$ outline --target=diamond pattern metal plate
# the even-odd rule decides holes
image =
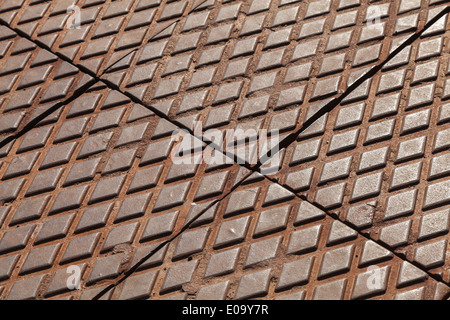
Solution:
[[[4,137],[23,129],[25,124],[59,102],[63,101],[72,95],[74,91],[88,81],[91,77],[81,72],[71,64],[60,59],[49,51],[42,49],[32,42],[19,36],[15,32],[4,26],[0,26],[0,45],[1,49],[0,58],[1,63],[0,72],[0,127],[1,141]],[[40,129],[39,133],[30,133],[24,144],[17,148],[19,152],[23,152],[43,143],[46,138],[50,133],[47,129]],[[1,148],[0,155],[5,156],[10,151],[11,143]],[[54,113],[43,122],[54,122],[59,118],[59,113]],[[33,134],[38,137],[32,139]]]
[[[0,299],[164,299],[288,299],[292,300],[359,299],[447,299],[450,279],[448,245],[450,202],[450,56],[448,51],[450,23],[447,13],[393,57],[389,56],[448,6],[441,0],[381,0],[241,0],[0,0]],[[297,131],[326,104],[344,94],[345,98],[280,150],[279,172],[264,176],[262,167],[236,162],[216,149],[214,154],[224,161],[210,164],[202,160],[211,149],[200,139],[209,140],[207,129],[266,129],[279,140]],[[68,281],[73,270],[80,270],[80,283],[73,288]],[[348,95],[351,85],[362,76],[364,81]],[[195,121],[201,122],[203,131],[196,131]],[[380,72],[369,73],[382,64]],[[252,144],[245,140],[242,149]]]
[[[212,0],[180,1],[143,0],[129,1],[56,1],[39,5],[31,0],[25,0],[20,5],[4,1],[0,19],[51,49],[83,67],[93,75],[101,75],[112,63],[125,56],[126,58],[109,70],[103,78],[120,91],[129,93],[185,128],[194,129],[194,121],[200,121],[204,128],[268,129],[284,132],[296,129],[329,98],[343,92],[349,85],[403,42],[415,30],[439,11],[435,1],[375,1],[338,1],[324,0],[308,2],[304,1],[216,1]],[[349,97],[349,101],[367,99],[367,83]],[[69,28],[74,20],[74,12],[79,12],[79,28]]]
[[[174,163],[179,153],[194,155],[203,149],[200,141],[200,149],[184,149],[184,140],[194,138],[188,135],[176,140],[171,135],[176,126],[159,118],[141,105],[133,103],[125,96],[99,83],[65,107],[54,121],[45,122],[12,143],[8,153],[2,159],[0,190],[1,212],[0,267],[4,299],[23,299],[52,296],[68,290],[66,283],[68,266],[74,265],[93,272],[87,280],[88,285],[80,298],[89,298],[96,289],[95,285],[103,279],[116,276],[130,263],[136,248],[136,256],[147,252],[175,234],[204,207],[230,190],[239,169],[237,165],[208,166],[204,163],[181,165]],[[214,214],[205,220],[213,219]],[[214,187],[209,186],[214,180]]]
[[[292,193],[276,184],[257,176],[248,180],[217,207],[218,217],[211,223],[203,223],[190,229],[168,246],[162,267],[143,268],[127,279],[109,295],[110,299],[129,299],[138,298],[161,299],[244,299],[257,298],[287,300],[315,299],[319,300],[360,299],[440,299],[449,291],[445,285],[436,281],[414,265],[401,259],[388,250],[361,235],[343,223],[328,216],[324,211],[298,198]],[[375,267],[380,276],[379,284],[370,286]]]
[[[449,282],[447,244],[449,205],[449,150],[448,101],[450,90],[448,50],[444,49],[450,34],[446,33],[424,37],[409,47],[409,59],[400,67],[388,69],[373,77],[368,92],[368,97],[364,102],[341,105],[330,113],[327,118],[309,128],[310,134],[302,136],[286,150],[285,162],[278,176],[282,184],[297,192],[307,195],[308,199],[338,214],[341,219],[350,223],[356,228],[369,233],[371,238],[381,241],[411,261],[417,262],[424,268],[442,277],[445,282]]]

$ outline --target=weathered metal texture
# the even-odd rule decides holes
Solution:
[[[300,199],[287,190],[261,177],[254,176],[243,184],[218,206],[216,219],[211,223],[204,223],[189,229],[168,246],[163,265],[159,267],[139,270],[115,289],[109,297],[115,299],[149,298],[154,299],[249,299],[253,298],[298,300],[305,299],[331,300],[370,299],[442,299],[448,292],[448,287],[432,278],[422,270],[398,257],[388,250],[361,235],[345,224],[332,218],[320,209]],[[147,281],[144,286],[135,287],[143,278]]]
[[[448,42],[449,32],[424,37],[407,48],[397,59],[404,55],[404,63],[394,68],[387,69],[372,78],[372,84],[368,89],[368,98],[363,102],[339,106],[329,114],[327,119],[310,127],[312,134],[299,137],[297,141],[287,148],[282,169],[277,176],[279,182],[298,193],[305,194],[308,199],[338,214],[339,218],[352,224],[355,228],[369,233],[371,238],[385,243],[398,253],[404,254],[407,259],[421,264],[423,268],[443,277],[444,281],[450,281],[447,270],[448,260],[447,246],[448,240],[449,190],[449,102],[450,92]]]
[[[162,0],[66,1],[0,0],[0,140],[13,141],[0,149],[0,299],[346,299],[442,299],[448,295],[448,266],[449,170],[450,69],[448,48],[449,24],[446,14],[374,75],[366,75],[447,6],[444,1],[374,1],[342,0],[166,1]],[[324,105],[348,91],[350,85],[364,74],[368,78],[339,104],[304,131],[294,142],[282,146],[280,171],[265,177],[250,171],[249,161],[237,164],[218,151],[213,154],[225,163],[206,163],[210,150],[201,141],[207,129],[268,129],[278,141],[297,130]],[[73,270],[81,270],[80,289],[70,289]],[[200,121],[204,131],[196,131],[197,139],[180,129],[194,130],[195,121]],[[178,163],[180,150],[187,154],[185,164]],[[258,148],[253,141],[246,151],[249,155]],[[56,109],[41,119],[37,115]]]

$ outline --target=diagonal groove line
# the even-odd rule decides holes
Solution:
[[[114,283],[109,285],[94,297],[93,300],[97,300],[129,277],[145,262],[165,246],[173,241],[186,230],[209,209],[226,198],[252,174],[258,171],[265,162],[275,155],[277,151],[287,147],[296,140],[299,135],[321,117],[335,108],[344,99],[367,80],[371,78],[377,73],[391,60],[405,48],[414,42],[429,28],[441,18],[450,11],[449,6],[432,19],[418,32],[414,34],[395,50],[382,62],[370,70],[353,83],[343,94],[331,101],[307,120],[299,130],[289,135],[284,139],[274,148],[261,158],[256,165],[250,168],[250,172],[223,197],[212,202],[208,207],[203,210],[188,223],[175,235],[170,239],[166,240],[136,264],[126,271],[121,278]],[[292,189],[282,186],[302,200],[310,203],[323,211],[329,216],[342,222],[349,227],[365,238],[374,241],[403,261],[407,261],[402,257],[398,254],[394,252],[386,245],[373,240],[359,230],[355,229],[348,222],[339,220],[322,206],[316,203],[312,203],[303,196],[299,195]],[[422,268],[418,263],[408,261],[415,266],[427,273],[432,278],[450,288],[449,285],[443,282],[435,275]],[[266,179],[279,185],[279,182],[264,175]]]
[[[258,171],[265,162],[275,155],[278,151],[287,147],[296,140],[299,135],[324,115],[334,109],[344,99],[367,80],[371,78],[377,73],[391,60],[405,48],[417,40],[430,27],[450,11],[449,6],[432,19],[418,32],[414,34],[395,50],[382,62],[378,65],[374,67],[355,81],[343,94],[331,101],[307,120],[299,130],[289,135],[278,144],[278,145],[263,156],[254,167],[250,167],[250,172],[224,196],[220,199],[216,200],[198,214],[175,235],[170,239],[161,244],[136,264],[124,273],[124,276],[112,284],[108,286],[93,298],[93,300],[98,300],[105,294],[124,281],[138,269],[144,262],[150,258],[165,246],[174,240],[184,232],[194,222],[215,204],[225,199],[252,174]],[[329,216],[342,222],[349,227],[365,238],[374,241],[403,261],[407,261],[397,253],[393,252],[388,246],[373,240],[359,230],[353,228],[348,222],[339,220],[330,213],[322,206],[316,203],[311,203],[323,211]],[[450,287],[435,275],[422,268],[418,263],[408,261],[415,266],[427,273],[433,279]],[[282,186],[302,200],[310,203],[305,197],[298,194],[290,188]],[[279,182],[264,175],[266,179],[279,185]]]
[[[279,143],[279,145],[272,149],[259,159],[259,163],[250,169],[258,172],[264,163],[270,159],[274,154],[280,150],[287,148],[290,144],[294,143],[298,136],[323,116],[331,111],[341,103],[343,99],[353,92],[354,90],[381,70],[384,66],[404,49],[420,38],[422,34],[444,16],[450,12],[450,6],[446,8],[429,21],[422,29],[414,34],[388,56],[384,61],[370,69],[367,73],[358,78],[344,93],[327,104],[305,122],[299,130],[289,135]],[[419,269],[423,271],[430,277],[436,281],[443,284],[450,289],[450,285],[446,283],[437,275],[433,274],[416,262],[407,260],[406,258],[392,250],[393,249],[378,240],[376,241],[352,226],[349,222],[340,220],[336,215],[331,213],[324,207],[318,203],[309,201],[304,195],[297,194],[295,190],[286,185],[281,185],[278,180],[272,178],[266,175],[263,175],[265,179],[277,184],[291,192],[297,197],[315,206],[324,212],[330,217],[343,223],[348,227],[354,230],[360,235],[369,240],[373,241],[402,260],[410,263]],[[450,298],[450,291],[441,299],[446,300]]]
[[[446,293],[448,294],[445,294],[441,300],[450,300],[450,292]]]
[[[219,151],[235,162],[252,171],[252,166],[246,161],[235,154],[225,151],[221,146],[201,135],[197,135],[195,131],[179,121],[171,119],[170,117],[151,105],[150,106],[145,103],[126,91],[122,91],[118,86],[107,79],[101,79],[101,77],[111,68],[132,53],[138,50],[138,48],[133,49],[107,68],[98,76],[93,72],[87,68],[81,65],[74,64],[74,62],[60,53],[54,51],[48,46],[35,40],[31,39],[31,37],[19,29],[12,28],[4,21],[0,20],[0,25],[6,26],[6,27],[15,32],[20,36],[34,43],[39,47],[52,53],[62,60],[70,64],[84,73],[106,84],[110,89],[118,91],[128,97],[132,102],[140,104],[157,115],[159,117],[166,120],[189,133],[196,138],[203,141],[214,149]],[[195,7],[191,9],[187,14],[191,13],[208,0],[204,0]],[[151,41],[159,32],[146,42],[147,43]],[[183,17],[173,22],[175,23],[179,22]]]
[[[129,269],[123,273],[121,277],[115,280],[115,282],[109,285],[96,295],[92,300],[98,300],[105,294],[111,290],[124,281],[135,272],[136,272],[139,267],[160,250],[173,241],[179,237],[185,231],[207,211],[215,205],[219,203],[228,197],[232,193],[255,172],[250,171],[224,195],[220,198],[213,201],[205,208],[194,217],[187,223],[173,236],[169,239],[164,241]]]
[[[117,86],[105,79],[100,79],[108,70],[134,52],[138,50],[137,48],[129,52],[108,67],[98,76],[89,70],[81,66],[76,65],[70,60],[58,53],[53,52],[50,48],[40,43],[37,43],[20,30],[16,30],[12,28],[7,24],[0,20],[0,24],[3,25],[17,33],[20,37],[28,39],[40,47],[57,55],[60,59],[69,63],[79,69],[80,71],[93,77],[90,81],[75,91],[72,96],[65,100],[56,104],[32,120],[17,134],[9,136],[0,142],[0,148],[23,135],[48,116],[63,106],[73,101],[85,92],[96,83],[102,81],[111,88],[123,93],[133,101],[141,104],[156,114],[160,113],[160,117],[165,119],[188,131],[194,136],[201,139],[201,137],[196,136],[193,131],[182,124],[171,120],[158,110],[144,104],[138,99],[126,92],[122,92]],[[250,171],[237,183],[231,188],[229,192],[213,202],[199,213],[180,230],[176,235],[162,243],[134,266],[125,272],[122,277],[115,283],[110,285],[95,296],[92,300],[97,300],[106,293],[131,275],[147,260],[155,254],[166,245],[174,240],[186,230],[207,211],[213,206],[227,197],[233,192],[250,176],[255,172]],[[223,152],[220,146],[210,141],[209,145],[225,154],[236,162],[240,161],[239,157]],[[204,0],[195,7],[190,10],[188,14],[207,1],[208,0]],[[250,165],[245,162],[245,168],[250,169]],[[164,29],[153,36],[153,37],[165,30]],[[176,24],[181,18],[174,22]]]
[[[69,63],[83,72],[103,82],[110,88],[118,91],[125,95],[134,102],[142,105],[153,112],[158,116],[185,130],[198,139],[205,142],[214,149],[219,151],[237,163],[252,171],[259,171],[262,165],[281,150],[293,143],[298,136],[316,121],[324,115],[334,109],[341,101],[355,90],[368,79],[372,77],[379,71],[391,60],[405,48],[416,40],[429,28],[441,18],[450,11],[450,7],[447,7],[432,19],[419,31],[414,34],[388,56],[388,58],[370,70],[349,86],[346,91],[338,97],[333,99],[304,122],[301,128],[295,132],[290,134],[264,155],[258,159],[257,164],[253,166],[244,159],[241,158],[236,154],[226,151],[219,145],[203,136],[198,136],[195,131],[184,124],[171,118],[153,106],[145,104],[130,93],[121,90],[117,85],[106,79],[99,79],[103,74],[113,66],[138,49],[132,50],[125,55],[102,72],[101,76],[96,76],[96,74],[82,65],[76,65],[69,59],[58,52],[53,52],[50,47],[32,40],[27,34],[20,30],[13,29],[3,21],[0,20],[0,24],[7,26],[10,29],[39,46],[53,53],[63,60]],[[207,0],[204,0],[195,7],[190,10],[188,14],[195,10]],[[180,22],[181,18],[174,22]],[[147,43],[151,41],[155,34]]]
[[[102,81],[101,77],[109,71],[113,67],[130,55],[138,50],[140,48],[136,48],[126,53],[126,54],[114,62],[104,70],[98,76],[94,74],[86,72],[77,66],[76,66],[80,71],[93,77],[93,78],[81,87],[75,90],[70,97],[63,101],[57,103],[28,122],[20,131],[15,134],[11,135],[0,141],[0,149],[9,143],[21,137],[32,129],[48,116],[62,107],[72,102],[83,94],[91,87],[98,82]],[[52,51],[49,47],[40,45],[31,39],[24,33],[19,30],[15,30],[1,20],[0,19],[0,24],[17,33],[20,37],[28,39],[40,47],[52,53]],[[151,38],[147,41],[150,41],[159,34],[166,30],[174,24],[178,23],[183,18],[179,18],[158,32]],[[204,0],[189,10],[188,14],[194,11],[208,0]],[[58,54],[57,54],[59,58],[74,65],[72,61],[63,58]]]
[[[221,146],[216,143],[196,134],[194,130],[181,123],[176,120],[172,120],[168,116],[152,106],[148,106],[131,94],[123,91],[116,85],[106,79],[99,79],[103,74],[112,67],[137,49],[132,50],[104,70],[100,76],[96,76],[92,71],[81,65],[76,65],[69,59],[58,52],[54,52],[47,46],[41,43],[37,43],[21,30],[11,28],[8,24],[0,20],[0,24],[6,26],[11,30],[42,48],[53,53],[63,60],[69,63],[83,72],[106,84],[112,89],[121,92],[134,102],[141,104],[145,107],[153,112],[158,116],[189,132],[193,136],[203,141],[213,148],[219,151],[248,169],[254,171],[259,171],[260,167],[281,150],[284,149],[294,142],[299,135],[324,115],[331,111],[345,99],[349,95],[367,80],[374,76],[378,72],[391,60],[405,48],[419,38],[422,34],[442,17],[450,12],[450,7],[447,7],[432,19],[419,31],[415,33],[389,55],[387,59],[372,68],[349,86],[346,91],[338,97],[333,99],[304,122],[301,128],[295,132],[290,134],[258,160],[257,164],[253,166],[246,161],[231,153],[223,150]],[[190,10],[188,14],[197,8],[207,0],[204,0],[197,6]]]
[[[242,165],[251,171],[225,195],[211,203],[208,207],[203,210],[188,223],[175,235],[170,239],[166,240],[136,264],[129,269],[114,283],[109,285],[94,297],[93,300],[97,300],[129,277],[145,262],[165,246],[173,241],[192,225],[198,219],[215,204],[220,202],[226,198],[252,174],[259,171],[262,165],[282,149],[286,148],[297,139],[299,135],[324,115],[332,110],[337,106],[349,95],[367,80],[371,78],[377,73],[391,60],[396,56],[405,48],[417,40],[430,27],[450,11],[450,6],[446,8],[429,21],[422,29],[414,34],[395,50],[382,62],[379,65],[375,66],[349,86],[346,91],[339,96],[328,103],[306,121],[299,130],[289,135],[276,146],[259,159],[257,165],[251,166],[246,162]],[[423,269],[415,262],[409,262],[427,273],[430,277],[439,282],[443,283],[450,288],[448,285],[443,282],[436,276]],[[374,241],[404,261],[406,260],[385,245]],[[229,153],[223,151],[220,146],[216,146],[214,142],[208,143],[212,146],[226,155],[230,157]],[[316,203],[311,203],[314,205],[325,212],[334,219],[337,219],[324,208]],[[310,203],[304,196],[297,195],[293,190],[286,188],[302,200]],[[368,240],[373,240],[359,231],[360,230],[354,230]],[[265,178],[272,182],[279,183],[264,175]],[[196,137],[193,130],[187,129],[190,133]],[[351,228],[354,229],[348,222],[342,222]],[[236,156],[232,155],[232,159],[236,161]],[[168,120],[176,124],[177,121]],[[151,106],[145,106],[152,109]],[[186,127],[181,124],[180,127]]]
[[[164,241],[129,269],[122,274],[122,276],[113,283],[109,285],[92,298],[92,300],[98,300],[108,292],[113,289],[124,281],[138,270],[140,266],[166,246],[175,240],[208,210],[228,197],[232,193],[255,172],[251,171],[241,179],[238,183],[234,185],[228,193],[210,203],[208,206],[195,216],[192,220],[185,224],[181,230],[169,239]],[[358,229],[355,229],[350,223],[341,220],[318,203],[310,202],[305,196],[297,194],[291,187],[280,185],[278,181],[263,175],[263,177],[272,183],[276,183],[290,192],[303,201],[307,202],[324,212],[333,219],[339,221],[358,233],[361,236],[368,240],[371,240],[390,252],[398,258],[402,260],[410,263],[419,269],[425,272],[428,276],[436,281],[445,285],[450,289],[450,285],[444,282],[436,275],[423,268],[416,262],[407,260],[383,243],[372,239],[367,235],[363,233]],[[447,300],[450,296],[450,292],[441,300]]]
[[[227,151],[223,150],[221,146],[210,140],[201,135],[200,136],[196,135],[195,130],[188,127],[184,124],[175,119],[170,119],[170,117],[162,112],[158,109],[147,105],[127,92],[123,92],[119,87],[119,86],[113,83],[106,79],[102,79],[109,87],[114,89],[122,93],[134,102],[137,102],[156,114],[158,116],[187,131],[192,135],[197,138],[206,143],[214,149],[219,151],[235,162],[243,166],[249,170],[252,170],[251,165],[237,155]],[[176,24],[186,17],[182,17],[174,21],[152,36],[146,43],[147,44],[157,36],[175,24]],[[189,10],[186,15],[188,15],[194,11],[208,0],[203,0],[197,5]],[[68,60],[68,62],[75,66],[84,72],[90,74],[93,72],[87,69],[84,71],[84,67],[80,65],[74,65],[72,61]],[[145,43],[141,43],[135,50],[139,50]],[[123,57],[118,60],[120,60],[132,53],[130,52]],[[47,49],[51,51],[50,47]],[[105,74],[107,70],[102,73]],[[109,70],[112,66],[108,67]],[[65,58],[61,57],[63,59]]]
[[[420,38],[422,34],[444,16],[450,12],[450,6],[448,6],[427,23],[421,30],[415,33],[410,37],[396,49],[392,52],[389,55],[386,59],[379,64],[373,67],[367,72],[360,77],[348,87],[346,91],[332,100],[320,109],[312,116],[306,120],[300,129],[290,134],[275,147],[268,151],[264,156],[259,159],[259,163],[255,165],[252,169],[258,171],[262,165],[266,162],[279,150],[286,148],[296,140],[298,136],[314,123],[326,114],[332,111],[336,107],[349,95],[366,81],[373,77],[376,74],[390,61],[395,57],[404,49]]]
[[[268,180],[273,183],[277,184],[294,194],[298,198],[304,201],[309,203],[324,212],[333,219],[337,220],[358,233],[361,236],[368,240],[371,240],[390,252],[398,258],[409,263],[410,263],[427,274],[431,278],[438,282],[442,283],[450,289],[450,285],[446,283],[437,275],[430,272],[415,261],[409,261],[403,256],[397,253],[391,248],[387,245],[378,240],[375,240],[371,238],[366,234],[362,232],[347,221],[341,220],[337,215],[330,212],[323,206],[318,203],[314,202],[308,200],[306,196],[298,194],[293,188],[284,185],[280,185],[277,180],[264,175],[264,178]],[[450,299],[450,290],[445,296],[443,300],[447,300],[447,295]]]
[[[271,150],[262,157],[255,166],[251,166],[246,162],[242,165],[251,171],[233,187],[229,192],[220,199],[216,199],[213,204],[220,202],[244,182],[249,176],[258,171],[266,161],[276,154],[275,149],[281,150],[293,143],[299,134],[305,130],[321,117],[334,108],[347,96],[366,80],[374,76],[387,63],[406,47],[417,39],[430,27],[446,14],[450,12],[450,7],[448,7],[438,14],[425,25],[422,30],[416,33],[390,54],[386,60],[379,65],[374,67],[356,81],[339,97],[334,99],[308,119],[298,131],[289,135],[278,144],[275,148]],[[22,37],[31,41],[40,47],[45,49],[53,53],[63,60],[78,68],[82,72],[102,81],[112,89],[116,90],[124,94],[132,101],[142,104],[148,109],[152,111],[158,116],[186,130],[197,138],[203,138],[196,135],[193,130],[175,120],[170,119],[169,117],[152,106],[148,106],[143,103],[132,95],[119,89],[118,86],[105,79],[100,79],[84,66],[76,65],[69,59],[57,52],[53,52],[49,47],[33,40],[26,34],[20,30],[12,29],[9,25],[0,20],[1,24],[14,31]],[[108,290],[104,290],[97,295],[94,299],[98,299],[105,293],[128,277],[141,265],[163,247],[181,234],[204,213],[212,206],[208,206],[187,224],[171,239],[166,241],[155,249],[125,273],[123,278],[119,279],[117,283],[110,285]],[[235,155],[228,152],[224,152],[221,147],[210,141],[205,141],[211,146],[234,160],[241,160]],[[117,63],[134,51],[134,49],[105,70],[103,73]],[[189,12],[191,12],[206,1],[205,0]]]
[[[71,96],[63,101],[57,103],[48,109],[31,120],[18,132],[14,134],[8,136],[1,141],[0,142],[0,149],[2,148],[11,142],[19,138],[34,128],[43,120],[48,116],[62,107],[70,103],[79,97],[83,94],[92,86],[97,83],[97,79],[91,79],[81,87],[75,90]]]
[[[48,116],[62,107],[72,102],[82,95],[100,80],[96,78],[93,78],[87,82],[83,85],[74,91],[71,96],[64,100],[57,103],[48,109],[31,120],[18,132],[12,135],[8,136],[4,139],[0,141],[0,149],[9,143],[19,138],[28,132],[39,124],[43,120]],[[133,50],[115,62],[104,71],[105,72],[112,67],[117,64],[122,60],[135,51]],[[101,77],[103,73],[99,76]]]

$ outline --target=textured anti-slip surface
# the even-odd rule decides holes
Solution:
[[[202,122],[204,129],[216,127],[277,130],[284,132],[296,129],[329,98],[345,90],[350,84],[404,41],[419,27],[444,8],[435,1],[377,1],[265,1],[160,1],[156,0],[142,1],[58,1],[40,3],[27,0],[22,2],[20,8],[5,1],[1,19],[13,28],[86,69],[93,75],[101,75],[108,66],[125,56],[122,61],[101,76],[112,85],[144,102],[182,125],[192,129],[194,120]],[[367,99],[367,84],[349,96],[347,101]],[[79,27],[67,29],[75,21],[74,12],[79,12]],[[445,28],[442,22],[432,30],[438,32]]]
[[[450,69],[448,8],[444,1],[294,0],[198,0],[186,1],[152,0],[64,0],[58,1],[0,0],[0,299],[252,299],[444,299],[449,295],[450,135]],[[269,164],[280,170],[265,177],[256,163],[243,163],[207,146],[210,129],[254,129],[266,129],[283,144],[279,162]],[[323,107],[346,95],[307,129],[302,125]],[[251,154],[259,146],[241,144]],[[283,138],[303,128],[292,140]],[[356,88],[350,86],[361,76],[363,80]],[[211,152],[219,161],[207,161]]]
[[[135,273],[111,294],[110,298],[123,299],[145,297],[151,290],[151,299],[184,299],[188,297],[198,299],[245,299],[259,297],[270,299],[353,299],[375,297],[379,299],[440,299],[448,288],[432,279],[423,271],[397,257],[374,242],[363,237],[342,223],[326,215],[323,211],[300,199],[278,185],[262,179],[241,186],[217,207],[217,218],[211,223],[205,223],[186,232],[166,248],[165,256],[161,256],[162,266]]]

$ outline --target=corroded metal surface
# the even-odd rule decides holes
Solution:
[[[450,181],[450,101],[449,22],[446,1],[272,0],[237,1],[219,0],[167,1],[163,0],[67,1],[0,0],[0,299],[442,299],[448,296],[448,250]],[[214,136],[240,129],[280,149],[270,159],[281,159],[263,166],[256,160],[267,150],[251,135],[236,149],[228,150],[228,141],[214,141],[215,151],[208,145]],[[323,112],[313,124],[308,121]]]

